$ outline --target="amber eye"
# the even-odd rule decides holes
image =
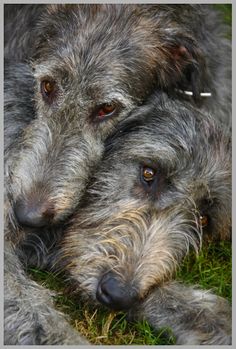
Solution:
[[[41,92],[43,96],[44,97],[48,98],[52,96],[53,95],[55,91],[55,87],[56,85],[54,81],[46,80],[45,80],[41,82]]]
[[[201,215],[199,218],[200,224],[202,227],[206,227],[208,224],[208,216],[206,215]]]
[[[102,120],[104,118],[107,116],[109,116],[113,115],[116,110],[117,107],[115,103],[106,103],[102,105],[101,105],[99,109],[98,110],[97,114],[98,118]]]
[[[153,181],[155,176],[155,172],[152,168],[148,167],[144,167],[142,170],[142,176],[144,180],[144,181],[149,182]]]

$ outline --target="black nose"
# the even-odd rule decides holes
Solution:
[[[117,278],[117,276],[112,273],[108,273],[103,276],[98,285],[96,295],[98,301],[110,308],[117,310],[127,310],[134,305],[138,298],[137,292],[123,282]]]
[[[23,199],[22,198],[17,200],[14,206],[14,212],[17,220],[20,225],[25,226],[38,228],[39,227],[44,227],[50,223],[54,215],[52,205],[50,205],[46,202],[42,202],[35,200],[36,201],[31,200]]]

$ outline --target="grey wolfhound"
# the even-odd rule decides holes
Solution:
[[[169,325],[173,330],[179,344],[231,344],[231,309],[227,301],[208,292],[192,287],[188,287],[171,281],[175,272],[190,249],[200,251],[202,240],[222,240],[231,238],[231,140],[229,132],[224,130],[213,118],[179,102],[158,94],[145,105],[132,114],[129,120],[121,124],[117,131],[106,143],[106,150],[102,161],[91,181],[78,212],[72,216],[65,229],[63,238],[45,254],[43,263],[51,266],[52,270],[65,272],[67,278],[82,297],[116,310],[126,310],[133,319],[146,319],[156,328]],[[35,246],[35,256],[46,248],[38,242]],[[25,244],[35,245],[28,234]]]

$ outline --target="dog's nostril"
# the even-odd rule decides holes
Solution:
[[[51,204],[50,205],[46,202],[34,201],[29,202],[29,200],[28,200],[21,199],[17,200],[14,206],[14,212],[17,219],[19,223],[20,224],[24,226],[35,227],[43,227],[49,224],[51,220],[52,220],[54,216],[54,212],[53,208]]]
[[[103,276],[98,285],[96,295],[97,300],[103,304],[115,310],[126,310],[130,308],[136,301],[138,297],[137,293],[132,290],[130,286],[125,285],[122,281],[115,277],[115,274],[109,273]]]

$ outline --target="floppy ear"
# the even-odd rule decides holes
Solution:
[[[205,26],[204,20],[206,20],[202,13],[202,8],[198,5],[193,5],[170,4],[166,5],[152,5],[145,9],[151,18],[157,42],[159,46],[157,51],[160,50],[157,54],[161,53],[162,63],[163,68],[163,61],[165,65],[165,72],[167,79],[165,84],[162,78],[163,87],[167,87],[168,82],[170,87],[176,87],[183,90],[189,90],[193,92],[193,96],[195,100],[200,99],[200,93],[204,91],[204,86],[207,86],[209,79],[209,67],[207,63],[209,56],[208,47],[204,48],[204,43],[208,41],[201,37],[202,26]]]
[[[183,90],[188,90],[192,91],[194,100],[198,102],[200,98],[200,94],[203,90],[205,83],[207,79],[206,74],[206,62],[203,54],[201,50],[194,41],[188,38],[180,37],[175,37],[172,42],[168,40],[165,44],[166,49],[169,53],[169,57],[170,63],[179,74],[179,80],[177,80],[177,87]]]

